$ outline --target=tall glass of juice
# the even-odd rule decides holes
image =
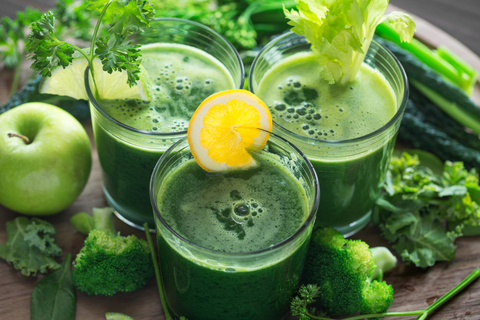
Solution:
[[[315,172],[307,158],[294,146],[282,138],[272,134],[263,150],[252,153],[257,165],[248,169],[209,174],[198,165],[191,154],[187,139],[182,139],[166,151],[156,166],[151,180],[150,195],[155,214],[161,274],[164,282],[169,311],[178,317],[183,316],[191,320],[216,319],[242,320],[247,319],[280,320],[288,313],[290,302],[297,289],[319,201],[319,187]]]
[[[273,131],[296,145],[310,160],[317,174],[322,190],[322,199],[316,219],[316,226],[332,226],[347,236],[358,231],[368,223],[374,202],[379,196],[408,97],[408,86],[404,70],[396,58],[386,49],[374,41],[371,45],[355,81],[345,85],[331,85],[321,78],[319,65],[305,38],[290,32],[271,41],[257,56],[251,68],[249,79],[249,89],[265,102],[271,111],[274,124]]]
[[[244,83],[244,68],[237,51],[224,37],[203,25],[188,20],[169,18],[155,19],[145,32],[132,39],[135,43],[141,44],[142,56],[142,65],[148,72],[153,93],[152,101],[142,101],[133,99],[119,100],[100,100],[95,96],[86,75],[85,85],[90,99],[94,135],[100,163],[102,168],[103,190],[108,204],[114,208],[117,216],[128,224],[141,229],[144,223],[148,222],[150,229],[154,231],[154,219],[149,197],[149,182],[154,167],[161,155],[175,142],[186,135],[189,119],[201,102],[213,93],[227,89],[242,88]]]

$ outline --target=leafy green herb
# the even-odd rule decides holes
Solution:
[[[40,13],[37,9],[27,8],[22,12],[18,12],[15,20],[13,20],[8,17],[3,17],[0,21],[0,61],[4,61],[6,68],[15,68],[15,73],[10,93],[11,96],[17,89],[20,77],[21,69],[21,65],[24,56],[23,45],[25,38],[24,29],[29,26],[31,22],[37,20],[40,15]]]
[[[87,1],[67,0],[57,0],[57,1],[53,10],[55,16],[60,23],[57,26],[56,34],[64,35],[78,39],[87,41],[91,41],[94,22],[91,12],[87,9],[88,3]],[[34,20],[32,21],[38,20],[38,18]]]
[[[36,218],[17,217],[17,218],[6,223],[8,239],[6,244],[0,244],[0,257],[19,270],[26,276],[35,275],[39,272],[44,273],[57,269],[61,266],[56,262],[54,258],[61,255],[62,251],[54,242],[52,235],[56,233],[52,225],[43,220]]]
[[[286,17],[290,19],[289,24],[293,26],[292,31],[305,37],[311,44],[312,51],[318,56],[318,63],[322,66],[321,76],[331,84],[338,82],[344,84],[353,81],[364,59],[374,35],[375,29],[378,24],[386,20],[390,22],[393,28],[399,32],[402,41],[410,41],[413,37],[415,26],[413,19],[407,14],[400,12],[393,12],[383,17],[388,4],[388,0],[341,0],[337,1],[323,0],[297,0],[297,11],[284,9]]]
[[[143,31],[154,17],[154,9],[147,1],[137,0],[88,0],[87,9],[93,12],[101,12],[94,30],[89,52],[80,48],[57,38],[55,28],[55,16],[53,12],[47,12],[36,22],[31,25],[31,33],[27,40],[26,46],[30,53],[29,58],[33,60],[32,68],[45,76],[51,76],[53,70],[58,67],[67,67],[73,60],[74,51],[81,54],[87,61],[93,75],[93,60],[98,57],[103,65],[103,70],[109,72],[126,70],[128,77],[128,85],[133,86],[139,78],[138,74],[141,55],[137,45],[133,45],[127,40],[127,36],[132,33]],[[99,36],[99,28],[102,21],[108,25],[108,36]]]
[[[156,16],[161,17],[174,17],[187,19],[201,23],[213,29],[226,37],[239,51],[252,49],[261,43],[267,41],[270,36],[280,33],[288,29],[282,9],[282,5],[288,8],[292,8],[296,5],[294,0],[237,0],[233,1],[225,0],[187,0],[183,1],[169,0],[151,0],[156,9]]]
[[[480,270],[477,268],[456,286],[426,309],[425,310],[421,310],[406,312],[392,312],[369,314],[354,316],[341,319],[343,320],[353,320],[377,318],[395,316],[405,316],[418,315],[417,320],[424,320],[437,309],[457,294],[480,276]],[[299,297],[294,298],[291,305],[292,314],[298,315],[300,320],[318,319],[319,320],[333,320],[321,314],[315,314],[315,308],[308,310],[307,306],[313,302],[315,302],[315,299],[321,295],[322,291],[315,285],[308,285],[306,286],[302,285],[299,291]]]
[[[41,17],[40,11],[28,7],[23,11],[18,12],[16,18],[12,20],[6,16],[0,20],[0,61],[5,63],[6,68],[15,68],[15,73],[11,88],[10,96],[16,91],[19,83],[22,63],[25,55],[25,48],[24,43],[27,36],[25,30],[29,27],[31,23],[37,20]],[[92,19],[90,19],[90,14],[86,10],[86,1],[64,0],[57,0],[55,7],[52,11],[61,22],[56,28],[56,33],[62,35],[67,35],[76,39],[90,40],[92,32]]]
[[[73,282],[70,269],[71,269],[72,255],[67,254],[61,266],[61,268],[42,278],[36,285],[32,293],[30,306],[31,320],[42,320],[46,319],[53,320],[73,320],[75,316],[76,293]]]
[[[0,61],[4,62],[7,68],[12,68],[16,67],[23,55],[21,47],[25,38],[24,29],[30,25],[30,23],[36,20],[40,17],[40,13],[37,9],[27,8],[23,11],[17,13],[16,19],[13,20],[8,17],[3,17],[0,22]]]
[[[319,295],[320,290],[317,285],[312,285],[310,284],[306,286],[302,284],[299,290],[299,295],[294,298],[291,303],[291,312],[293,316],[298,316],[300,320],[306,320],[310,319],[309,314],[312,315],[316,314],[316,307],[307,308],[308,305],[312,304]]]
[[[403,260],[411,262],[420,267],[425,268],[433,265],[437,261],[450,261],[454,258],[456,247],[453,243],[457,237],[462,236],[462,229],[467,226],[472,230],[480,231],[480,206],[470,197],[470,191],[480,193],[480,188],[478,184],[478,175],[475,169],[467,171],[461,162],[445,162],[442,176],[436,174],[429,168],[421,165],[418,156],[404,153],[400,158],[392,158],[384,186],[385,192],[376,203],[372,217],[372,222],[379,226],[385,239],[393,244],[393,248],[401,255]],[[451,229],[447,230],[443,225],[446,219]]]

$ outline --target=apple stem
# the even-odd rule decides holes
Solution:
[[[21,138],[27,145],[31,143],[30,142],[29,138],[23,135],[18,134],[14,133],[9,133],[7,134],[9,138],[16,137]]]

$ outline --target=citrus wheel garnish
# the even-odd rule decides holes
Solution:
[[[153,95],[149,76],[144,67],[140,65],[139,79],[137,85],[130,87],[127,83],[127,71],[109,73],[103,70],[103,66],[100,60],[97,58],[93,60],[95,81],[97,88],[98,98],[106,100],[121,99],[139,99],[149,101]],[[78,57],[73,60],[72,64],[64,68],[60,66],[52,71],[52,77],[45,77],[39,89],[39,93],[44,93],[68,96],[77,99],[81,99],[88,100],[84,82],[84,73],[88,64],[86,59],[82,57]],[[90,76],[90,85],[93,89],[93,82]]]
[[[255,165],[256,163],[249,151],[261,150],[268,140],[272,127],[272,119],[269,109],[259,98],[249,91],[238,89],[219,92],[212,95],[203,101],[190,119],[188,131],[188,140],[192,154],[197,162],[204,170],[212,172],[217,171],[225,171],[233,169],[244,169]]]

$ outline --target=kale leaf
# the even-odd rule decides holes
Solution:
[[[38,272],[45,273],[49,270],[54,270],[60,267],[54,258],[61,255],[62,251],[54,242],[52,235],[55,234],[55,230],[51,224],[43,220],[36,218],[17,217],[16,219],[7,222],[6,225],[8,239],[6,244],[0,244],[0,257],[19,270],[24,276],[36,275]]]
[[[478,175],[474,168],[468,172],[461,162],[445,162],[442,176],[436,174],[429,168],[421,165],[418,156],[405,153],[399,158],[392,158],[384,185],[385,192],[377,201],[372,216],[372,222],[379,226],[385,239],[391,243],[393,248],[401,255],[403,260],[414,263],[416,266],[424,268],[431,266],[437,261],[450,261],[454,258],[456,247],[454,243],[455,239],[465,234],[469,235],[480,234],[480,208],[477,202],[480,191],[478,184]],[[448,228],[444,227],[446,221]]]

